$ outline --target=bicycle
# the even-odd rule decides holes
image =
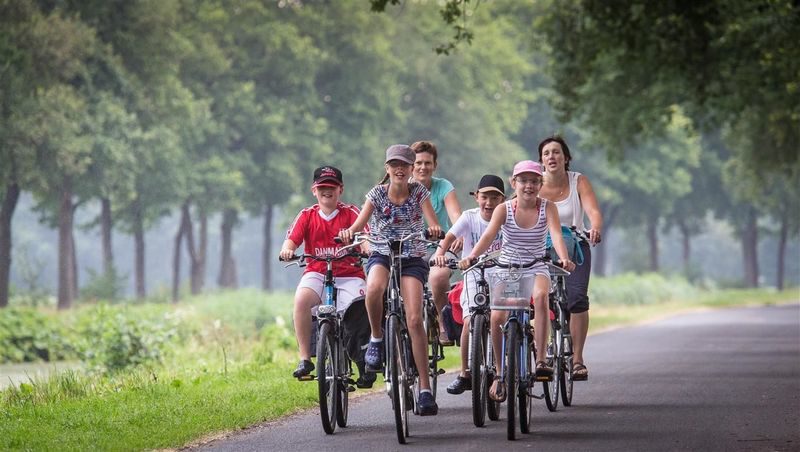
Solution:
[[[468,367],[470,372],[472,391],[472,406],[473,422],[476,427],[484,427],[487,414],[490,420],[499,420],[499,402],[489,399],[489,382],[493,380],[496,373],[494,362],[490,323],[490,294],[489,285],[485,278],[486,269],[496,266],[500,252],[495,252],[481,255],[474,264],[465,270],[464,274],[471,271],[479,271],[476,283],[477,290],[473,297],[474,305],[470,307],[470,325],[468,345]],[[458,269],[457,260],[449,259],[446,266],[451,269]]]
[[[355,391],[351,360],[344,348],[342,320],[341,315],[337,310],[337,292],[333,275],[333,262],[350,257],[365,258],[363,254],[351,250],[357,245],[349,245],[340,249],[337,255],[320,256],[305,254],[297,255],[289,259],[286,266],[295,265],[302,267],[307,266],[307,260],[322,261],[326,263],[326,271],[323,285],[324,297],[317,313],[318,324],[316,345],[317,367],[317,377],[310,375],[300,379],[306,381],[317,380],[321,420],[325,434],[333,434],[337,424],[341,427],[347,427],[349,401],[348,393]]]
[[[530,393],[533,387],[534,375],[531,364],[536,360],[533,344],[533,332],[530,323],[531,300],[535,279],[535,275],[523,275],[520,271],[534,266],[537,262],[542,262],[544,258],[536,258],[531,262],[523,265],[505,264],[496,264],[503,270],[490,274],[492,285],[490,306],[492,310],[509,311],[509,316],[502,326],[503,335],[498,380],[507,398],[507,439],[512,440],[516,439],[516,423],[518,418],[521,433],[529,433],[532,413],[532,405],[529,399],[535,396]]]
[[[573,388],[572,373],[573,366],[572,359],[572,340],[569,330],[566,294],[565,279],[571,273],[558,266],[548,263],[551,279],[549,299],[549,307],[551,314],[550,342],[548,346],[546,360],[554,370],[552,378],[547,381],[543,381],[544,398],[549,411],[553,412],[557,410],[559,399],[559,391],[562,397],[564,406],[571,406]]]
[[[429,374],[432,393],[435,399],[437,394],[438,380],[438,376],[444,374],[445,370],[438,367],[438,362],[445,358],[444,349],[440,342],[439,333],[440,328],[437,308],[433,300],[433,296],[426,283],[423,288],[423,323],[427,334],[429,350],[428,354],[429,368]],[[417,393],[419,388],[415,387],[414,389]]]
[[[392,240],[377,238],[364,233],[357,233],[354,238],[353,245],[359,245],[365,242],[375,245],[384,244],[389,246],[391,265],[389,272],[389,280],[385,297],[384,346],[385,359],[383,373],[392,405],[398,441],[404,445],[409,434],[408,411],[418,412],[416,405],[419,373],[413,359],[410,335],[406,324],[405,311],[400,290],[401,266],[401,249],[405,242],[417,240],[432,244],[437,243],[428,239],[424,231],[408,235],[398,240]],[[438,324],[436,333],[438,336]]]

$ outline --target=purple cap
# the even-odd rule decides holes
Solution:
[[[395,144],[386,149],[386,158],[385,162],[387,163],[392,160],[399,160],[404,162],[410,165],[413,165],[416,159],[416,155],[414,151],[407,145],[403,144]]]
[[[541,164],[531,160],[525,160],[517,163],[514,167],[512,177],[515,177],[522,173],[531,172],[537,174],[541,176],[543,173]]]

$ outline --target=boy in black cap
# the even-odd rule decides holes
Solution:
[[[478,207],[464,211],[457,221],[449,230],[432,258],[438,266],[446,265],[445,252],[457,238],[463,237],[463,243],[462,256],[468,256],[488,226],[495,208],[505,201],[503,178],[493,175],[484,175],[481,179],[475,192],[469,192],[474,197]],[[464,275],[465,290],[461,292],[460,304],[462,309],[463,327],[461,337],[461,371],[459,375],[447,388],[447,392],[451,394],[460,394],[467,390],[471,390],[471,381],[468,369],[468,350],[469,332],[470,308],[474,303],[473,297],[477,291],[477,276],[471,272]],[[499,250],[502,242],[499,232],[487,251],[487,253]]]
[[[323,166],[314,171],[311,190],[319,203],[302,210],[297,216],[289,228],[280,253],[280,258],[286,260],[291,258],[300,244],[304,244],[305,254],[318,255],[336,254],[341,246],[334,241],[340,230],[350,227],[356,219],[360,211],[358,207],[340,202],[340,197],[343,191],[343,182],[341,170],[331,166]],[[306,377],[315,368],[310,359],[312,351],[310,341],[312,330],[311,309],[320,304],[323,296],[324,275],[326,271],[326,262],[309,260],[295,293],[293,319],[299,349],[300,361],[292,376],[299,378]],[[333,268],[338,293],[337,300],[337,310],[343,312],[351,303],[353,299],[365,294],[365,277],[362,267],[357,264],[357,257],[334,261]],[[365,382],[360,378],[359,387],[371,386],[371,382]]]

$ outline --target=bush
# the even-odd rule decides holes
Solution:
[[[82,300],[95,301],[103,301],[114,302],[119,300],[122,296],[126,283],[127,276],[120,276],[113,266],[110,271],[100,273],[88,268],[89,280],[80,290]]]
[[[695,296],[702,291],[693,286],[685,279],[681,277],[668,277],[655,273],[641,274],[628,273],[606,278],[591,278],[589,288],[589,294],[591,303],[610,304],[639,305],[660,303],[674,300],[690,298]]]
[[[50,316],[31,308],[19,308],[15,307],[0,310],[0,363],[12,363],[61,360],[75,358],[76,352],[72,340],[68,338],[63,327],[55,316]]]

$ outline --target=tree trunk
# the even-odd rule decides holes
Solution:
[[[135,289],[137,299],[142,299],[146,297],[145,274],[145,242],[143,221],[140,201],[136,199],[133,204],[133,227],[135,246]]]
[[[658,216],[655,215],[648,218],[647,223],[647,234],[649,245],[649,270],[652,272],[659,272],[659,258],[658,235]]]
[[[757,214],[754,208],[750,207],[747,213],[747,221],[743,229],[742,238],[742,244],[744,263],[744,277],[746,286],[753,288],[758,287],[758,279],[759,273],[757,255],[758,236],[757,223]]]
[[[608,268],[607,264],[608,260],[608,252],[607,254],[610,232],[614,223],[619,210],[619,206],[608,207],[603,209],[604,215],[604,220],[603,229],[601,232],[602,241],[600,246],[595,247],[592,251],[592,272],[599,276],[608,276]]]
[[[262,256],[262,289],[268,291],[272,289],[271,266],[272,268],[272,243],[271,236],[274,206],[270,203],[268,203],[265,208],[264,214],[263,233]]]
[[[197,262],[193,269],[194,279],[196,282],[196,287],[193,288],[193,294],[198,294],[204,289],[206,276],[207,253],[208,245],[208,235],[207,231],[208,221],[208,216],[203,210],[199,214],[200,227],[199,234],[200,234],[197,255]]]
[[[71,255],[71,269],[70,273],[72,278],[71,281],[70,288],[72,295],[72,299],[75,300],[79,298],[79,281],[78,266],[76,246],[74,232],[71,232],[70,237],[71,245],[70,243]],[[73,220],[74,218],[74,210],[73,212]]]
[[[235,262],[233,258],[231,249],[232,231],[237,221],[237,210],[229,208],[223,212],[223,220],[221,226],[221,237],[222,241],[221,260],[221,264],[218,279],[218,286],[226,288],[237,288],[237,280]]]
[[[20,192],[19,185],[15,182],[6,184],[4,197],[0,206],[0,308],[8,307],[9,297],[11,258],[12,234],[11,226],[13,214],[18,202]]]
[[[59,211],[59,243],[58,266],[58,295],[57,308],[61,310],[70,308],[73,300],[72,295],[72,291],[73,277],[71,273],[73,269],[72,260],[72,244],[73,208],[71,186],[71,181],[67,177],[62,187]]]
[[[199,294],[200,286],[198,270],[197,271],[199,258],[196,250],[194,236],[194,230],[191,218],[190,205],[190,200],[187,199],[182,206],[182,219],[184,232],[186,235],[186,240],[187,250],[189,254],[190,262],[190,290],[193,295]]]
[[[101,232],[103,260],[103,270],[106,275],[110,274],[113,270],[112,230],[113,225],[112,222],[111,203],[109,198],[103,197],[101,200]]]
[[[682,263],[684,274],[688,275],[690,270],[691,238],[690,231],[687,224],[682,219],[677,221],[677,225],[681,233],[682,243]]]
[[[174,241],[173,257],[172,280],[172,302],[176,304],[179,300],[180,273],[181,259],[180,249],[184,234],[184,226],[185,222],[183,209],[182,211],[179,226]]]
[[[785,274],[785,258],[788,235],[788,229],[789,217],[787,212],[785,209],[781,216],[781,223],[777,254],[777,262],[776,287],[779,291],[784,289],[785,282],[784,278]]]

